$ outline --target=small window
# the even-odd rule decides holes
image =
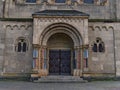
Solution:
[[[26,0],[27,3],[36,3],[36,0]]]
[[[99,52],[104,52],[104,43],[102,42],[100,43],[99,44]]]
[[[19,38],[17,41],[15,48],[15,51],[20,52],[26,52],[28,49],[28,45],[27,41],[23,38]]]
[[[55,3],[65,3],[67,1],[65,0],[55,0]]]
[[[95,42],[92,49],[94,52],[97,52],[97,44]]]
[[[96,38],[96,41],[93,43],[92,48],[93,52],[104,52],[105,51],[105,47],[104,43],[100,38]]]
[[[93,4],[94,2],[94,0],[84,0],[84,3]]]

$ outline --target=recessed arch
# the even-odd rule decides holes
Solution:
[[[74,43],[74,46],[79,46],[83,44],[83,40],[82,37],[76,28],[75,28],[71,25],[64,23],[56,23],[52,24],[45,28],[41,35],[40,34],[39,44],[42,45],[46,46],[47,44],[48,39],[54,34],[59,33],[64,33],[71,37]]]

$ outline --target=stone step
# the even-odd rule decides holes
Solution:
[[[34,82],[45,83],[67,83],[70,82],[68,83],[72,82],[70,83],[74,82],[78,83],[77,82],[79,83],[84,83],[88,81],[82,79],[82,78],[75,76],[45,76],[47,77],[42,77],[37,80],[34,80]]]

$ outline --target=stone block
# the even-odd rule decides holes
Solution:
[[[82,75],[82,71],[79,69],[74,69],[73,72],[73,76],[81,76]]]
[[[48,74],[48,70],[44,69],[42,69],[38,71],[38,76],[47,76]]]

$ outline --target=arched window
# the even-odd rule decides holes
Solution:
[[[102,42],[98,44],[100,45],[98,46],[99,48],[99,52],[104,52],[104,43]]]
[[[67,1],[65,0],[55,0],[55,3],[65,3]]]
[[[93,4],[94,2],[94,0],[84,0],[84,3]]]
[[[105,51],[105,47],[104,42],[100,39],[102,38],[96,38],[96,41],[93,43],[92,48],[93,52],[104,52]]]
[[[95,52],[97,52],[97,44],[95,43],[94,42],[92,50]]]
[[[21,38],[20,37],[17,41],[15,48],[15,51],[20,52],[26,52],[28,49],[28,44],[26,40],[27,39]]]
[[[27,3],[36,3],[36,0],[26,0]]]

